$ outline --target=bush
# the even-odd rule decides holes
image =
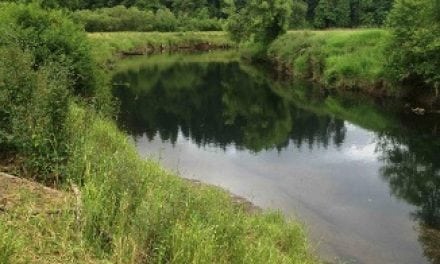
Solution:
[[[392,28],[393,37],[389,49],[391,53],[390,67],[399,78],[401,80],[413,83],[424,83],[430,87],[434,87],[437,91],[440,86],[440,20],[439,18],[440,8],[437,0],[397,0],[389,16],[389,24]]]
[[[72,98],[73,93],[84,96],[98,108],[103,109],[110,99],[110,92],[98,86],[99,73],[91,56],[90,47],[86,35],[60,11],[46,11],[35,5],[11,4],[1,4],[0,10],[0,75],[0,147],[13,152],[24,160],[25,169],[41,180],[48,182],[58,182],[65,164],[68,157],[67,136],[65,127],[67,122],[68,106]],[[90,98],[97,95],[100,98]]]
[[[291,0],[284,1],[278,0],[262,1],[264,0],[253,0],[248,2],[244,8],[231,11],[226,27],[233,40],[239,42],[255,42],[260,44],[265,48],[280,35],[284,34],[289,26],[289,23],[291,18],[293,1]]]
[[[66,159],[66,133],[65,126],[69,103],[68,72],[64,65],[57,63],[50,63],[40,66],[35,70],[33,66],[36,62],[30,52],[24,52],[17,48],[0,48],[0,93],[0,114],[2,118],[0,128],[1,133],[0,144],[4,145],[26,157],[25,165],[30,169],[34,170],[41,176],[41,180],[57,180],[60,173],[60,168]]]
[[[18,47],[23,50],[27,50],[33,55],[34,61],[33,67],[37,68],[45,64],[50,61],[56,61],[64,63],[69,66],[69,78],[72,86],[77,94],[88,97],[93,96],[97,85],[97,81],[95,77],[96,69],[91,54],[86,34],[60,11],[47,11],[42,9],[36,5],[12,4],[4,4],[0,6],[0,45],[6,46],[7,45]]]

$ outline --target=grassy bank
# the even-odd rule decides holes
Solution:
[[[90,33],[88,35],[93,47],[94,57],[100,61],[114,59],[116,55],[129,55],[133,54],[138,55],[152,53],[187,50],[192,51],[204,51],[212,49],[221,49],[231,47],[235,45],[228,37],[226,32],[171,32],[167,33],[153,32],[114,32],[110,33]]]
[[[385,67],[386,63],[385,48],[390,35],[386,30],[372,29],[364,29],[360,30],[340,30],[318,31],[291,31],[275,40],[269,48],[269,59],[278,65],[278,69],[298,77],[311,79],[329,88],[348,89],[360,90],[373,94],[393,94],[395,93],[388,79]]]
[[[244,206],[233,202],[229,194],[213,187],[195,186],[165,171],[153,162],[142,160],[128,138],[116,128],[112,121],[101,118],[73,104],[69,112],[69,131],[72,135],[73,155],[67,167],[72,182],[82,182],[81,193],[82,200],[80,219],[70,198],[56,208],[61,210],[55,214],[45,213],[34,213],[33,206],[42,202],[30,192],[18,192],[16,199],[22,201],[5,214],[0,214],[0,228],[3,239],[0,246],[8,255],[5,263],[133,263],[313,263],[302,227],[292,222],[288,222],[279,214],[248,213]]]

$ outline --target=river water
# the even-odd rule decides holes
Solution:
[[[323,260],[335,263],[440,263],[440,181],[440,118],[436,116],[418,116],[400,111],[399,103],[387,101],[378,102],[352,95],[335,95],[301,81],[277,81],[266,73],[237,60],[235,54],[226,52],[185,55],[160,55],[127,59],[122,61],[115,71],[113,79],[115,95],[120,99],[121,111],[119,118],[120,126],[130,134],[142,156],[154,159],[183,177],[217,185],[248,199],[258,206],[270,210],[280,210],[287,216],[304,223],[308,231],[313,249]]]

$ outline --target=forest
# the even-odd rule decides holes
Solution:
[[[422,229],[423,255],[433,263],[439,262],[439,206],[438,116],[440,104],[440,0],[91,0],[0,0],[0,263],[320,263],[307,233],[309,223],[286,217],[278,206],[266,211],[244,200],[254,197],[237,197],[219,187],[182,178],[180,174],[163,167],[160,162],[141,156],[137,147],[141,140],[167,142],[174,148],[183,141],[200,150],[219,148],[205,156],[227,154],[228,159],[218,158],[219,168],[237,156],[264,158],[275,153],[274,160],[289,152],[303,154],[333,150],[341,156],[348,140],[353,140],[351,152],[365,158],[370,148],[353,148],[367,134],[375,149],[377,174],[387,191],[411,206],[411,218]],[[276,175],[280,172],[303,173],[319,166],[282,169],[271,159],[262,172],[256,169],[253,175]],[[291,194],[273,190],[287,200],[307,188]],[[356,205],[373,204],[376,197],[368,197]],[[186,55],[196,61],[186,62],[179,55]],[[277,185],[265,183],[262,192]],[[361,131],[359,138],[351,138],[353,131]],[[326,174],[321,184],[330,183]],[[139,57],[141,62],[131,61],[131,57]],[[357,161],[346,161],[347,168]],[[242,165],[241,160],[234,160],[234,165]],[[243,165],[239,171],[250,169]],[[198,161],[205,157],[191,157]]]

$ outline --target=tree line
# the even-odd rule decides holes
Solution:
[[[222,20],[228,18],[234,8],[241,9],[253,4],[253,0],[74,0],[70,1],[58,0],[37,0],[43,7],[50,8],[65,8],[73,11],[82,10],[94,10],[87,12],[81,12],[80,17],[89,24],[96,22],[97,25],[89,26],[90,29],[99,28],[99,24],[96,20],[97,16],[101,20],[112,19],[112,13],[121,12],[122,8],[126,9],[130,16],[139,16],[144,11],[143,16],[151,16],[160,12],[160,16],[169,23],[179,24],[172,20],[178,20],[182,17],[202,20],[213,19]],[[384,24],[386,17],[392,6],[394,0],[294,0],[290,8],[291,15],[289,21],[290,28],[324,28],[341,27],[380,26]],[[31,2],[36,0],[0,0],[0,2]],[[204,26],[208,29],[221,29],[221,23],[218,23],[214,26]],[[198,26],[188,27],[188,30],[194,29],[198,29]],[[170,31],[176,30],[177,26],[169,28]],[[184,26],[188,21],[180,21]],[[131,30],[140,29],[138,25]],[[210,21],[211,25],[216,22]],[[106,30],[105,25],[102,30]],[[118,10],[113,11],[114,7]]]

